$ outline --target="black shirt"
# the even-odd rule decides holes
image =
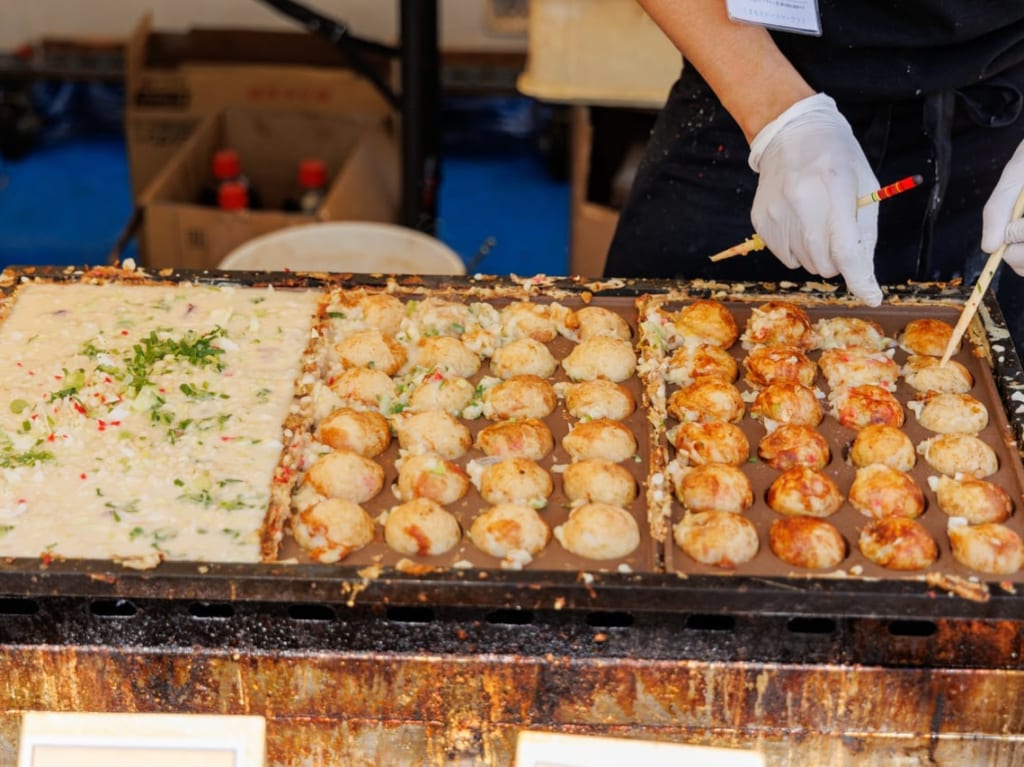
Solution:
[[[815,89],[825,91],[837,99],[865,100],[917,98],[935,92],[966,87],[1024,61],[1024,0],[819,0],[822,28],[822,38],[792,33],[772,33],[777,45]]]

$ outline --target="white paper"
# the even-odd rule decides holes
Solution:
[[[734,20],[755,24],[771,28],[820,36],[821,32],[820,16],[816,0],[726,0],[729,17]]]
[[[766,764],[764,755],[753,751],[644,740],[575,735],[537,731],[523,731],[518,734],[514,767],[622,767],[626,765],[684,765],[688,767],[762,767]]]
[[[150,767],[265,767],[265,719],[255,716],[99,713],[26,712],[23,717],[19,747],[18,767]]]

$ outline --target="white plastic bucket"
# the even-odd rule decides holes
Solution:
[[[273,271],[286,269],[294,271],[406,274],[465,274],[465,266],[458,254],[436,238],[409,228],[391,224],[368,222],[324,222],[291,227],[266,234],[248,241],[232,251],[218,263],[218,268],[229,270]]]

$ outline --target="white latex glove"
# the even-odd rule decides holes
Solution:
[[[823,93],[798,101],[760,131],[751,142],[750,165],[760,176],[751,214],[752,224],[769,249],[789,268],[800,266],[823,277],[843,276],[849,291],[870,307],[879,305],[883,297],[874,274],[873,256],[877,238],[877,204],[857,208],[858,197],[879,189],[879,184],[846,119],[838,111],[834,101]]]
[[[983,209],[982,249],[988,253],[992,253],[1006,241],[1007,246],[1002,259],[1019,274],[1024,275],[1024,219],[1011,220],[1012,211],[1017,197],[1024,185],[1024,143],[1022,143],[1006,165],[993,191]]]

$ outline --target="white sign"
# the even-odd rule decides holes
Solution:
[[[817,0],[726,0],[728,14],[731,19],[782,30],[820,36],[822,32]]]
[[[204,715],[28,712],[23,715],[17,767],[182,767],[265,767],[265,721],[263,717]]]
[[[626,765],[684,765],[688,767],[766,767],[765,755],[752,751],[618,738],[595,737],[533,731],[521,731],[518,736],[514,767],[622,767]]]

